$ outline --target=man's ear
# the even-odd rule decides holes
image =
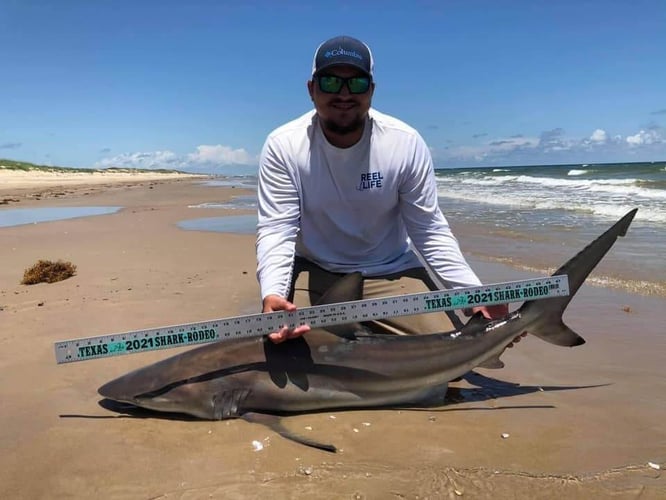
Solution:
[[[314,84],[312,80],[308,80],[307,83],[308,92],[310,96],[311,100],[314,100],[313,92],[314,90]]]

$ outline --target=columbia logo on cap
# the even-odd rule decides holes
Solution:
[[[326,58],[341,56],[346,56],[358,58],[359,60],[363,60],[363,57],[355,51],[348,51],[341,47],[337,48],[339,49],[330,50],[325,53],[324,56]]]

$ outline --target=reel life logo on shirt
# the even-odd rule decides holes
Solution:
[[[382,188],[384,178],[381,172],[375,171],[377,172],[360,173],[360,181],[359,185],[357,189],[361,191],[373,189],[378,189]]]

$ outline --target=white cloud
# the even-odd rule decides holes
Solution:
[[[526,147],[530,148],[534,147],[538,144],[539,140],[535,138],[526,137],[520,136],[522,137],[510,137],[492,141],[487,143],[488,150],[493,152],[502,151],[510,151]]]
[[[467,160],[482,161],[487,158],[501,155],[510,154],[516,151],[521,151],[533,149],[539,144],[539,138],[521,137],[513,137],[497,139],[478,146],[461,146],[449,148],[448,152],[450,157],[463,160]]]
[[[649,145],[664,142],[664,138],[661,137],[657,129],[653,129],[648,131],[640,130],[637,134],[626,137],[626,141],[630,146]]]
[[[149,169],[172,169],[196,172],[231,174],[239,173],[244,174],[255,172],[258,162],[258,158],[250,154],[244,149],[234,149],[228,146],[220,145],[199,145],[195,152],[184,155],[179,155],[169,150],[163,151],[126,153],[102,159],[95,164],[95,168],[107,168],[111,167]]]
[[[649,161],[660,160],[666,157],[666,129],[655,124],[626,137],[618,134],[610,134],[603,128],[595,128],[590,135],[576,138],[566,136],[564,129],[558,128],[543,131],[538,137],[526,137],[521,135],[489,140],[483,145],[456,144],[441,148],[432,149],[436,163],[467,165],[472,164],[499,165],[550,164],[562,163],[599,162],[634,161]]]
[[[188,160],[197,164],[204,163],[212,163],[221,165],[236,164],[247,165],[256,163],[257,160],[244,149],[232,149],[231,147],[222,145],[201,145],[197,147],[197,152],[188,155]]]
[[[575,147],[575,142],[565,137],[565,131],[561,128],[556,128],[554,129],[545,131],[541,133],[537,147],[538,150],[543,153],[557,153],[570,150]]]
[[[96,167],[101,168],[113,167],[128,168],[153,169],[174,169],[179,168],[180,164],[179,160],[176,154],[170,151],[157,151],[155,152],[147,152],[125,153],[108,158],[104,158],[96,163]]]
[[[596,143],[602,143],[606,142],[608,138],[607,135],[606,131],[602,129],[596,129],[592,134],[589,139],[591,142]]]

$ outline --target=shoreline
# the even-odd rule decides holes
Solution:
[[[154,185],[166,182],[181,182],[214,180],[215,175],[150,172],[127,172],[65,174],[46,172],[31,173],[20,171],[9,171],[0,169],[0,207],[23,208],[31,207],[42,200],[49,200],[50,206],[61,206],[56,200],[70,200],[62,205],[80,206],[84,196],[88,197],[102,190],[120,190],[132,187],[139,188],[147,184]],[[543,235],[527,234],[514,239],[510,234],[487,227],[481,220],[476,224],[463,223],[454,216],[447,216],[467,258],[509,266],[519,272],[525,271],[546,275],[551,274],[560,265],[583,247],[578,245],[546,244]],[[658,276],[638,275],[624,268],[623,261],[611,251],[589,277],[586,283],[603,288],[608,288],[649,297],[666,297],[666,281]],[[236,186],[236,194],[255,195],[254,191]],[[15,176],[14,182],[3,183],[6,172],[13,172],[9,177]],[[538,251],[535,255],[525,245],[526,240]],[[252,210],[240,208],[234,213],[241,214],[251,213]],[[616,246],[620,247],[624,238],[620,238]]]
[[[584,285],[565,313],[565,322],[589,343],[574,349],[557,348],[530,336],[503,356],[506,366],[503,370],[476,370],[476,375],[454,384],[449,403],[437,408],[335,411],[285,417],[285,426],[334,443],[344,450],[335,456],[288,442],[262,426],[238,420],[216,422],[181,420],[156,414],[143,418],[117,414],[100,407],[96,387],[130,370],[181,352],[182,348],[58,365],[53,358],[54,341],[256,313],[260,308],[253,235],[181,230],[176,223],[186,219],[242,213],[236,210],[187,206],[228,200],[244,190],[227,187],[209,187],[190,179],[68,187],[65,196],[28,198],[12,206],[110,204],[126,207],[117,213],[0,229],[0,324],[0,397],[6,402],[0,415],[0,493],[9,498],[91,497],[103,490],[107,498],[305,497],[339,498],[357,495],[365,498],[462,496],[472,497],[583,498],[610,496],[656,498],[666,495],[666,477],[647,462],[666,466],[666,432],[662,424],[666,409],[663,358],[666,348],[664,300]],[[23,270],[40,258],[69,260],[78,267],[75,277],[53,284],[19,285]],[[534,274],[472,257],[469,261],[485,283],[517,280]],[[251,443],[256,440],[265,446],[257,453]]]
[[[16,208],[17,203],[27,204],[45,199],[72,198],[82,195],[90,195],[105,189],[120,189],[133,186],[141,186],[147,183],[160,183],[177,181],[202,180],[212,178],[208,175],[170,172],[136,171],[129,172],[109,171],[74,171],[70,172],[35,170],[24,171],[0,168],[0,207],[10,205]]]

